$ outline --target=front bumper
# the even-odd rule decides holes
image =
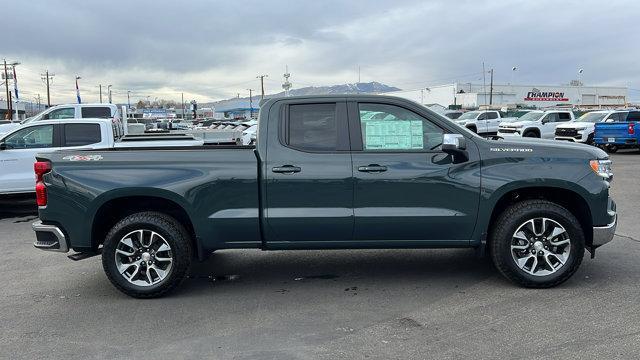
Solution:
[[[617,215],[615,215],[612,223],[605,226],[593,227],[593,240],[592,244],[594,248],[605,244],[609,242],[613,239],[617,225]]]
[[[32,224],[32,228],[36,234],[36,240],[34,243],[34,247],[47,251],[63,252],[65,253],[69,251],[69,245],[63,232],[58,226],[44,224],[40,221],[37,221]]]

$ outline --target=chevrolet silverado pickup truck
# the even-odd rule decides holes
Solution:
[[[146,298],[160,296],[175,288],[187,275],[191,263],[221,249],[255,248],[265,250],[314,249],[475,248],[479,256],[488,253],[501,274],[521,286],[538,288],[551,287],[566,281],[578,269],[586,249],[594,256],[596,248],[612,240],[616,226],[616,204],[609,196],[609,186],[613,176],[607,154],[597,147],[538,139],[487,140],[412,101],[388,96],[364,95],[273,98],[261,105],[256,145],[66,151],[38,155],[35,167],[39,220],[32,225],[36,235],[35,248],[66,253],[73,248],[72,260],[100,254],[107,277],[117,289],[133,297]]]
[[[640,129],[638,125],[640,122],[640,111],[636,110],[632,110],[624,117],[615,122],[599,123],[595,125],[594,136],[594,141],[596,145],[604,148],[607,152],[614,153],[619,149],[634,148],[640,148]]]

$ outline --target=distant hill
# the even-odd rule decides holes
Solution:
[[[361,93],[368,94],[383,93],[401,90],[401,89],[376,82],[370,82],[366,83],[358,83],[326,86],[310,87],[306,87],[290,90],[290,96],[344,94],[354,94]],[[200,108],[204,107],[215,106],[216,111],[223,111],[227,109],[240,108],[249,108],[250,104],[248,96],[243,98],[233,98],[205,104],[199,104]],[[260,95],[253,96],[253,107],[257,109],[260,99]],[[266,98],[285,96],[283,91],[279,93],[265,95]]]

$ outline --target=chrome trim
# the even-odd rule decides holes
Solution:
[[[69,246],[66,238],[64,234],[61,229],[54,225],[47,225],[38,220],[32,224],[32,229],[36,232],[48,232],[53,234],[59,242],[49,245],[39,244],[37,240],[34,243],[34,247],[46,251],[63,252],[65,253],[69,251]],[[59,246],[57,248],[53,247],[57,245]]]
[[[613,239],[617,225],[617,215],[615,215],[613,222],[605,226],[599,227],[593,227],[593,240],[592,245],[597,247],[605,244],[609,242]]]

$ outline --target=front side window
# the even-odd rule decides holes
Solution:
[[[488,112],[490,113],[485,113],[487,114],[487,118],[490,119],[497,119],[498,117],[498,113],[494,112]]]
[[[82,146],[101,142],[101,133],[99,124],[90,124],[81,123],[77,124],[64,124],[64,132],[65,146]]]
[[[57,109],[50,112],[47,117],[49,119],[70,119],[75,117],[75,109],[73,108],[60,108],[62,109]]]
[[[6,137],[5,142],[7,149],[23,149],[48,148],[53,147],[53,125],[43,125],[39,126],[33,126],[22,129]]]
[[[359,109],[363,146],[363,151],[429,151],[438,150],[441,146],[444,132],[430,121],[411,111],[394,105],[360,103]],[[385,114],[383,116],[370,118],[371,113]]]
[[[546,115],[542,121],[544,122],[542,123],[548,123],[557,122],[558,118],[558,114],[556,113],[550,113]]]
[[[297,149],[311,151],[335,151],[338,147],[338,126],[335,102],[325,104],[294,104],[289,106],[289,119],[287,139],[287,144],[292,147]]]

